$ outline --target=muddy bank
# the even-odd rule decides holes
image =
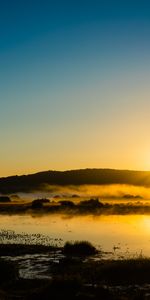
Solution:
[[[100,299],[107,300],[130,300],[149,299],[150,289],[150,259],[139,257],[135,259],[124,260],[103,260],[103,258],[96,261],[89,257],[88,258],[76,256],[64,255],[63,249],[58,249],[53,256],[52,251],[45,253],[39,255],[35,253],[30,254],[33,264],[37,264],[37,269],[41,270],[41,266],[43,265],[43,271],[37,278],[35,273],[32,273],[32,277],[30,278],[23,276],[29,272],[29,268],[27,271],[27,263],[22,265],[22,269],[24,265],[24,274],[19,272],[19,263],[21,266],[21,260],[23,256],[20,252],[20,262],[17,260],[17,256],[13,256],[11,262],[6,255],[0,259],[0,299],[4,300],[5,299],[9,300],[18,299],[22,300],[31,299],[62,299],[87,300],[92,299],[96,300]],[[10,251],[10,245],[5,245],[6,252]],[[24,250],[29,251],[26,246]],[[35,261],[36,254],[38,259]]]

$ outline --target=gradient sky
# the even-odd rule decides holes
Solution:
[[[52,0],[6,0],[0,2],[0,135],[1,139],[0,148],[0,176],[30,173],[43,170],[53,169],[58,170],[98,167],[104,167],[126,169],[150,169],[150,1],[83,0],[78,1]]]

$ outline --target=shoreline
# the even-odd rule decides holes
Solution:
[[[95,261],[90,258],[85,259],[84,257],[64,256],[51,256],[54,251],[54,249],[48,247],[41,248],[37,245],[32,246],[30,245],[5,245],[5,257],[1,255],[2,254],[1,249],[2,245],[0,244],[0,295],[0,299],[14,299],[14,293],[19,300],[35,299],[43,299],[47,300],[51,297],[55,299],[60,299],[60,297],[65,297],[65,299],[80,299],[89,300],[89,296],[95,300],[99,299],[108,300],[127,300],[150,299],[146,297],[150,292],[150,259],[139,257],[131,259],[113,260],[112,259]],[[29,251],[31,258],[32,266],[34,265],[38,270],[41,265],[39,278],[33,275],[37,274],[33,272],[31,278],[24,278],[19,275],[26,274],[26,272],[19,272],[19,262],[25,269],[28,263],[24,264],[22,258],[25,256],[29,264]],[[14,251],[12,257],[12,261],[8,259],[7,255],[10,250],[13,251],[16,247],[16,254],[20,255],[20,260],[15,260]],[[8,273],[8,279],[2,280],[2,271],[7,274],[7,267],[13,274]],[[54,248],[62,252],[63,249]],[[22,250],[19,254],[18,249]],[[10,281],[10,275],[13,275]],[[38,251],[40,255],[36,255]],[[43,273],[41,268],[43,265]],[[42,256],[42,251],[44,251]]]

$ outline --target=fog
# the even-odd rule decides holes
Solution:
[[[150,188],[145,187],[128,185],[119,184],[116,184],[112,185],[92,185],[70,186],[63,186],[45,185],[41,188],[42,189],[37,191],[33,191],[30,193],[18,193],[20,199],[25,200],[31,200],[31,199],[44,197],[55,200],[56,201],[62,198],[65,199],[71,198],[74,201],[78,201],[78,199],[86,198],[97,197],[101,200],[124,200],[124,201],[129,199],[138,201],[145,200],[149,200],[150,198]]]

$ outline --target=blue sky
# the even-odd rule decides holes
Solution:
[[[49,169],[65,169],[95,167],[104,167],[138,169],[150,169],[150,162],[149,153],[150,147],[149,136],[150,124],[149,120],[150,98],[149,80],[150,76],[150,1],[33,1],[13,1],[1,1],[0,6],[0,131],[1,141],[0,154],[1,176],[25,173]]]

